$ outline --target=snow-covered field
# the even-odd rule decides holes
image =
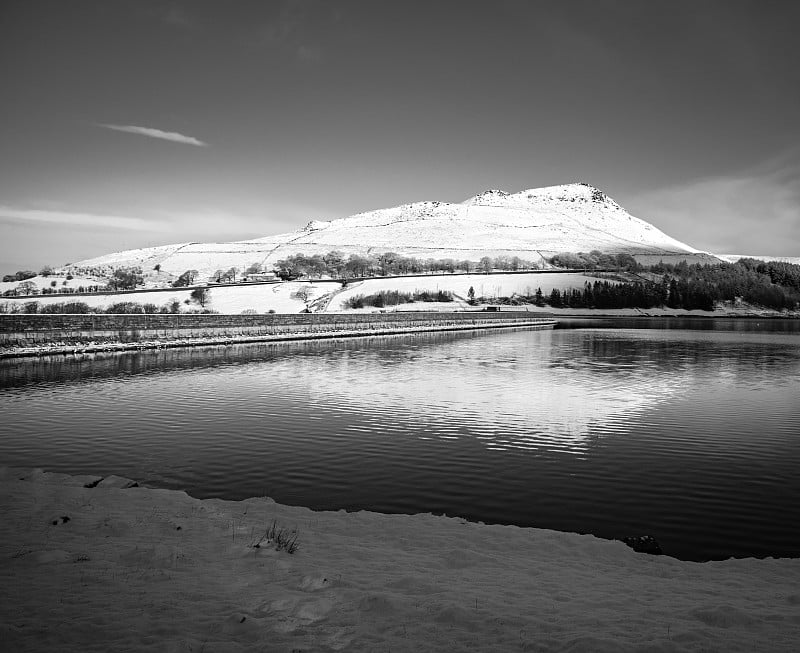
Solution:
[[[3,648],[10,651],[210,651],[228,653],[244,651],[566,651],[579,652],[656,651],[795,652],[800,637],[800,559],[732,559],[720,562],[694,563],[636,553],[620,542],[541,529],[484,525],[430,515],[388,515],[365,512],[319,512],[281,505],[264,498],[236,502],[194,499],[183,492],[140,488],[123,489],[125,480],[112,476],[87,489],[101,477],[78,477],[0,468],[0,628]],[[274,519],[279,527],[299,529],[299,549],[291,555],[264,541],[254,548]]]
[[[199,270],[201,280],[206,280],[217,271],[235,267],[242,269],[256,263],[270,267],[278,260],[297,253],[323,254],[336,249],[346,254],[375,254],[388,251],[421,258],[453,258],[477,261],[484,256],[516,256],[546,266],[544,258],[560,252],[601,250],[607,252],[624,252],[656,256],[703,256],[697,250],[670,237],[648,223],[632,216],[598,189],[584,184],[567,184],[510,194],[499,191],[488,191],[459,204],[430,201],[371,211],[332,221],[312,221],[304,228],[293,232],[246,241],[223,243],[187,243],[114,253],[79,262],[75,266],[102,268],[140,266],[146,271],[160,265],[163,271],[178,275],[189,269]]]
[[[488,275],[482,274],[460,275],[442,275],[385,279],[377,278],[349,284],[347,288],[336,294],[330,304],[328,311],[342,310],[347,300],[359,295],[369,295],[392,290],[412,293],[416,291],[450,291],[459,299],[466,300],[470,288],[474,288],[475,296],[488,298],[509,297],[515,294],[522,295],[533,295],[539,287],[545,295],[556,289],[561,291],[571,288],[582,289],[587,281],[591,283],[600,279],[577,273],[558,274],[533,272],[528,274],[506,274]],[[418,309],[421,304],[414,304]]]
[[[343,303],[356,295],[370,295],[393,290],[404,292],[443,290],[454,293],[454,302],[418,302],[389,306],[383,310],[416,311],[447,311],[471,309],[466,300],[471,286],[477,297],[487,297],[486,304],[493,304],[492,298],[532,294],[540,287],[545,297],[553,290],[581,289],[585,283],[604,279],[578,273],[531,273],[518,274],[428,275],[416,277],[377,278],[351,283],[344,287],[337,281],[299,281],[271,284],[227,285],[210,288],[206,308],[224,314],[251,312],[299,313],[309,306],[312,312],[374,312],[377,308],[345,309]],[[85,295],[51,295],[28,298],[0,298],[0,310],[8,312],[30,301],[48,304],[69,301],[86,302],[90,307],[103,308],[119,302],[132,302],[162,306],[177,300],[184,311],[201,309],[198,305],[189,301],[190,289],[171,289],[164,291]],[[709,312],[651,308],[603,310],[604,315],[693,315],[708,316]],[[523,307],[504,306],[502,310],[522,310],[555,314],[596,315],[601,311],[590,309],[558,309],[528,305]],[[717,310],[718,315],[740,316],[771,315],[775,312],[750,306]]]
[[[225,314],[236,314],[246,311],[267,312],[271,310],[278,313],[298,313],[307,306],[304,300],[296,296],[298,290],[307,288],[310,300],[324,293],[340,287],[340,283],[330,282],[288,282],[277,284],[236,285],[213,287],[208,290],[208,300],[206,308]],[[83,302],[94,308],[105,308],[118,302],[131,302],[161,306],[177,301],[181,303],[182,310],[196,310],[201,308],[195,303],[186,304],[190,299],[191,289],[176,288],[167,290],[155,291],[129,292],[113,294],[65,295],[50,295],[22,298],[8,298],[0,299],[0,305],[5,304],[8,308],[33,301],[44,305],[69,301]]]
[[[68,288],[77,289],[82,286],[84,287],[98,285],[105,285],[106,282],[93,277],[77,276],[69,280],[64,275],[54,275],[44,276],[38,275],[25,281],[35,284],[33,285],[39,290],[51,287],[55,289],[64,288]],[[6,291],[16,289],[21,282],[17,281],[11,282],[0,282],[0,294]],[[65,297],[68,299],[70,295],[62,295],[62,301]],[[55,286],[51,285],[55,282]]]
[[[288,313],[299,313],[308,303],[313,311],[332,312],[343,310],[343,302],[356,295],[368,295],[391,290],[410,292],[417,290],[449,291],[463,300],[436,306],[430,303],[406,304],[404,308],[414,310],[452,310],[465,307],[469,288],[474,287],[476,297],[495,297],[516,294],[533,294],[540,286],[544,294],[549,294],[553,289],[582,288],[586,281],[593,282],[598,278],[575,273],[556,274],[550,273],[529,273],[525,274],[469,275],[438,275],[398,278],[376,278],[350,284],[343,290],[341,283],[333,281],[299,281],[271,284],[231,285],[210,287],[207,308],[225,314],[238,314],[244,311]],[[181,289],[170,289],[165,291],[83,295],[48,295],[29,298],[12,298],[0,299],[0,305],[11,307],[35,300],[43,305],[68,301],[86,302],[90,307],[103,308],[119,302],[151,303],[160,306],[178,300],[184,310],[200,308],[195,304],[187,304],[191,290]]]

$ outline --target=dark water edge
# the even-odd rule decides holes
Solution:
[[[367,509],[382,512],[435,512],[482,521],[590,533],[609,538],[648,533],[657,537],[669,555],[697,560],[744,556],[799,556],[800,532],[793,517],[800,493],[795,477],[800,459],[797,391],[800,369],[799,331],[727,330],[631,327],[624,321],[547,333],[517,331],[382,337],[342,341],[242,345],[37,359],[0,363],[0,464],[74,473],[123,474],[152,485],[186,490],[195,496],[237,499],[268,494],[282,503],[321,509]]]
[[[557,320],[556,329],[592,328],[601,329],[607,328],[628,329],[680,329],[698,331],[728,331],[744,333],[766,333],[794,335],[800,334],[800,318],[749,316],[733,318],[729,317],[692,315],[690,316],[661,316],[657,317],[641,316],[607,316],[552,316]]]

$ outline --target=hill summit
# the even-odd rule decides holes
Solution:
[[[74,266],[91,267],[113,267],[137,265],[147,269],[159,264],[162,271],[177,275],[188,269],[198,270],[201,278],[231,267],[244,268],[258,262],[269,269],[276,261],[293,254],[324,254],[337,249],[344,254],[376,254],[389,251],[420,258],[449,258],[478,261],[484,256],[515,256],[547,267],[546,259],[558,253],[598,250],[605,253],[628,253],[644,261],[713,258],[667,235],[652,225],[631,215],[601,190],[586,183],[572,183],[511,193],[495,189],[485,191],[460,203],[426,201],[370,211],[331,221],[314,220],[296,231],[252,240],[221,243],[188,243],[120,252],[79,262]]]

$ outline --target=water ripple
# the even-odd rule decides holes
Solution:
[[[245,345],[0,363],[0,455],[4,464],[38,466],[70,472],[119,473],[203,496],[238,498],[267,494],[280,501],[316,507],[457,514],[484,521],[557,528],[614,537],[645,533],[656,535],[673,555],[696,558],[736,555],[799,555],[800,528],[790,516],[800,498],[795,476],[800,460],[800,338],[795,333],[608,329],[431,334],[346,341]]]

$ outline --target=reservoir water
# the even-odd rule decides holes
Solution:
[[[121,474],[155,486],[183,489],[195,496],[235,499],[267,495],[282,503],[329,509],[442,513],[474,520],[588,533],[608,538],[652,534],[670,556],[698,560],[743,556],[800,556],[800,326],[799,321],[678,321],[572,320],[568,328],[551,331],[508,330],[428,334],[307,342],[257,344],[0,361],[0,465],[35,467],[70,473]]]

